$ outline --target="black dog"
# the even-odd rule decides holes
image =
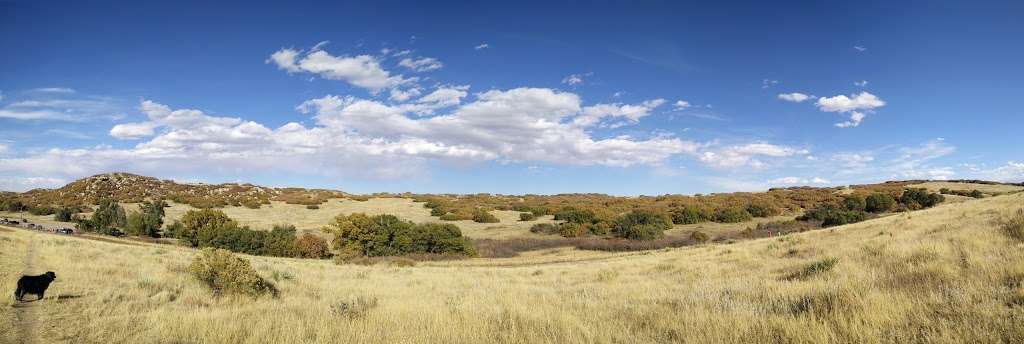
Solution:
[[[33,294],[38,296],[37,300],[42,299],[46,290],[53,281],[55,280],[56,276],[54,272],[50,271],[45,274],[36,276],[23,276],[18,280],[15,295],[18,301],[22,301],[24,294]]]

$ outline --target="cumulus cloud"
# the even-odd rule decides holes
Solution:
[[[382,89],[394,87],[412,81],[400,75],[393,75],[382,67],[380,61],[377,57],[369,55],[343,56],[334,56],[322,50],[313,50],[306,52],[286,48],[273,53],[266,62],[275,64],[280,69],[292,73],[304,72],[318,75],[326,79],[344,81],[356,86],[376,92]],[[419,66],[425,69],[430,64]]]
[[[426,57],[416,58],[417,59],[409,58],[405,58],[400,61],[399,64],[401,66],[417,72],[425,72],[440,69],[444,66],[439,60],[435,58]]]
[[[875,109],[886,105],[885,101],[870,93],[866,92],[860,92],[862,93],[849,96],[843,95],[839,95],[831,97],[822,97],[817,100],[816,105],[822,112],[828,112],[849,113],[850,117],[848,121],[836,123],[836,127],[844,128],[855,127],[859,126],[862,121],[866,117],[866,113],[871,112]]]
[[[483,43],[474,47],[475,50],[481,50],[489,48],[491,46],[487,43]]]
[[[585,127],[589,127],[595,125],[608,118],[619,120],[619,121],[604,125],[613,128],[638,123],[640,119],[649,115],[651,111],[665,103],[665,99],[653,99],[642,103],[633,105],[616,103],[612,104],[599,104],[583,108],[583,113],[575,118],[573,122],[576,126]]]
[[[833,156],[832,159],[833,161],[837,161],[841,163],[843,167],[852,168],[857,168],[865,166],[866,164],[875,160],[873,156],[867,154],[847,153],[840,153]]]
[[[811,98],[810,96],[802,93],[794,92],[792,93],[782,94],[778,94],[778,99],[779,99],[791,102],[799,103],[807,100]]]
[[[860,92],[862,93],[849,96],[843,95],[839,95],[831,97],[822,97],[818,99],[816,104],[822,112],[839,112],[843,113],[855,111],[868,111],[886,105],[884,101],[871,93],[865,92]]]
[[[275,129],[236,117],[212,116],[196,109],[177,109],[149,100],[141,101],[140,110],[149,120],[115,125],[110,132],[113,137],[124,139],[146,139],[130,148],[116,148],[104,145],[78,149],[56,148],[23,156],[0,159],[0,173],[34,173],[68,178],[114,170],[160,173],[227,170],[232,171],[262,170],[333,174],[365,174],[375,177],[407,176],[423,170],[422,165],[429,161],[472,162],[538,162],[568,165],[594,165],[624,167],[638,165],[658,165],[675,154],[697,154],[698,144],[665,134],[642,138],[621,135],[603,138],[592,136],[575,119],[581,117],[613,118],[629,122],[637,121],[665,101],[658,99],[634,105],[583,106],[578,95],[545,88],[523,88],[487,91],[464,103],[467,86],[441,87],[413,103],[450,107],[444,114],[416,119],[408,104],[389,105],[379,101],[346,96],[327,96],[307,101],[297,107],[299,111],[312,116],[314,127],[291,122]]]
[[[762,168],[767,166],[766,162],[758,157],[783,158],[795,156],[805,156],[811,153],[806,149],[763,143],[753,143],[751,144],[729,146],[721,149],[709,149],[702,152],[699,156],[699,160],[713,167],[724,168],[732,168],[746,166],[757,168]]]

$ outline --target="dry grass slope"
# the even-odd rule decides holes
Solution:
[[[55,270],[60,278],[39,308],[39,323],[62,325],[40,329],[43,341],[102,342],[309,343],[351,342],[542,343],[700,342],[717,343],[903,343],[1024,342],[1024,243],[1006,235],[999,224],[1024,205],[1024,192],[932,208],[819,231],[731,244],[616,254],[563,249],[535,252],[511,259],[481,259],[420,263],[416,267],[338,266],[326,261],[249,257],[259,272],[280,288],[280,298],[212,298],[209,291],[188,276],[184,269],[196,251],[159,245],[126,245],[0,228],[0,289],[12,291],[30,240],[35,242],[35,265],[42,271]],[[0,337],[13,332],[11,298],[0,302]]]

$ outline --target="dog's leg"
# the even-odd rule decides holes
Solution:
[[[22,301],[23,299],[24,292],[20,287],[16,289],[15,295],[18,301]]]

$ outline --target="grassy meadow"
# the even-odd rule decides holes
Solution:
[[[178,247],[117,240],[102,241],[0,228],[0,288],[11,291],[19,274],[55,271],[58,277],[44,300],[17,308],[11,296],[0,301],[0,341],[178,343],[328,343],[332,342],[559,343],[689,342],[716,343],[901,343],[1024,342],[1024,243],[1002,233],[999,223],[1024,206],[1024,192],[889,216],[855,224],[773,238],[644,252],[608,253],[562,248],[530,252],[514,258],[421,262],[414,266],[387,265],[339,265],[326,261],[246,256],[258,271],[281,290],[278,298],[213,297],[208,289],[190,277],[185,268],[197,251]],[[306,212],[336,214],[339,209],[321,209]]]

